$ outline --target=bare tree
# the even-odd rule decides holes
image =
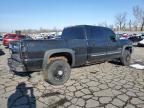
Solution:
[[[132,24],[133,26],[133,28],[136,32],[138,29],[138,24],[135,20]]]
[[[122,30],[126,30],[126,23],[124,23],[122,27]]]
[[[127,13],[119,13],[121,14],[117,14],[115,17],[116,23],[116,25],[119,29],[120,30],[124,29],[122,30],[124,30],[126,25],[126,19]]]
[[[133,30],[132,29],[132,22],[133,21],[129,20],[129,25],[128,23],[129,27],[129,31]]]
[[[136,7],[133,7],[133,14],[135,18],[136,21],[134,22],[137,22],[138,25],[140,25],[140,30],[143,31],[144,25],[144,10],[138,6],[134,6]]]

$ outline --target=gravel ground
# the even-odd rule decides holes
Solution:
[[[144,70],[140,70],[133,68],[119,65],[115,63],[105,62],[105,63],[88,66],[77,68],[72,69],[71,77],[68,82],[61,86],[53,86],[45,82],[42,77],[41,72],[29,73],[31,74],[23,73],[24,74],[17,73],[13,73],[9,71],[9,67],[7,65],[7,59],[10,55],[8,49],[6,49],[2,46],[0,46],[3,52],[0,56],[0,108],[57,108],[144,108]],[[144,64],[144,48],[135,47],[134,52],[132,56],[132,63],[137,63]]]

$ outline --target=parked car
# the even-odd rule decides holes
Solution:
[[[140,43],[139,41],[137,45],[141,47],[141,46],[144,47],[144,39],[140,41]]]
[[[61,39],[61,35],[57,35],[56,37],[55,35],[55,39]]]
[[[133,49],[132,44],[129,40],[124,39],[124,40],[117,39],[115,34],[111,29],[103,27],[86,25],[80,25],[78,26],[74,26],[65,28],[63,31],[60,39],[44,40],[22,40],[11,44],[12,46],[16,46],[11,49],[12,53],[11,58],[8,59],[8,63],[11,70],[19,72],[40,71],[44,72],[43,73],[44,79],[51,84],[55,85],[59,85],[63,84],[69,79],[71,71],[70,67],[73,67],[82,66],[88,63],[101,62],[107,61],[115,59],[120,60],[120,62],[124,65],[128,65],[130,64],[132,49]]]
[[[122,33],[117,33],[119,34],[116,34],[119,39],[128,39],[129,37],[129,35],[125,33],[121,34]]]
[[[52,36],[50,35],[46,38],[49,39],[55,39],[55,36]]]
[[[144,39],[144,33],[141,33],[141,38]]]
[[[40,35],[35,37],[36,40],[40,39],[44,39],[44,37]]]
[[[125,33],[124,32],[121,38],[122,39],[128,39],[129,37],[129,35]]]
[[[127,39],[131,40],[133,42],[138,42],[142,40],[142,36],[141,36],[134,34]]]
[[[0,34],[0,41],[4,40],[3,39],[3,38]]]
[[[116,35],[118,39],[121,39],[123,35],[124,34],[121,34],[117,33]]]
[[[4,46],[8,46],[10,41],[15,41],[19,40],[26,39],[26,36],[22,35],[12,34],[6,34],[3,39],[3,44]]]

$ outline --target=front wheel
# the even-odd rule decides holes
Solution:
[[[44,79],[48,82],[53,85],[62,85],[63,84],[69,79],[71,71],[69,64],[64,60],[60,59],[56,59],[58,60],[51,61],[48,65],[45,71],[44,72]]]
[[[120,60],[122,64],[122,65],[126,66],[130,65],[131,60],[131,56],[130,51],[126,50],[125,50],[121,58],[120,59]]]

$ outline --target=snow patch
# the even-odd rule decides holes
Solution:
[[[133,65],[129,65],[132,67],[138,69],[144,69],[144,66],[139,64],[131,64]]]

